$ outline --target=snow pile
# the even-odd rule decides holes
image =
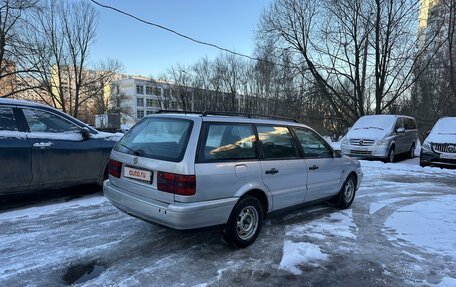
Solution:
[[[331,214],[325,218],[303,224],[304,225],[296,225],[290,230],[285,234],[288,236],[299,237],[306,236],[318,239],[324,239],[327,237],[342,237],[352,239],[356,239],[356,235],[357,227],[353,220],[352,215],[352,209],[343,211]]]
[[[308,243],[302,242],[298,242],[296,243],[290,240],[285,240],[283,248],[283,255],[282,259],[280,263],[280,269],[290,272],[296,275],[302,274],[302,271],[296,267],[305,263],[315,266],[316,264],[311,262],[327,260],[328,256],[321,252],[320,248],[316,245]]]
[[[341,248],[342,244],[352,244],[344,240],[336,240],[338,246],[331,246],[335,238],[354,240],[358,237],[355,234],[358,229],[352,218],[352,210],[346,210],[341,212],[337,212],[318,220],[295,225],[291,225],[289,230],[285,234],[285,236],[292,239],[284,239],[283,254],[280,264],[280,269],[290,272],[296,275],[303,273],[298,267],[305,264],[316,267],[320,265],[316,264],[328,259],[328,255],[322,252],[320,246],[329,247],[334,251],[334,248]],[[320,245],[309,243],[314,241],[320,243]]]
[[[440,287],[447,287],[456,286],[456,279],[451,277],[444,277],[440,283],[433,286]]]
[[[456,208],[456,195],[446,195],[428,201],[424,201],[409,205],[399,209],[389,217],[385,223],[386,229],[383,231],[394,230],[395,234],[389,234],[390,240],[403,239],[417,246],[433,251],[452,256],[456,259]]]
[[[385,173],[391,173],[392,170],[396,175],[404,174],[411,175],[410,172],[417,172],[427,174],[446,175],[450,174],[452,175],[456,175],[456,170],[447,169],[443,169],[436,167],[422,167],[418,165],[414,165],[407,163],[385,163],[378,161],[374,161],[360,160],[361,165],[362,169],[369,169],[369,171],[373,169],[376,171],[369,173],[373,174],[377,171]]]

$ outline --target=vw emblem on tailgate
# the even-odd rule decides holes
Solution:
[[[134,164],[137,164],[138,162],[138,157],[135,157],[133,160]]]

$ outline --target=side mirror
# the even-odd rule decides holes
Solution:
[[[405,129],[403,128],[399,128],[395,131],[399,134],[406,132],[405,131]]]
[[[336,158],[340,158],[342,157],[342,153],[341,150],[334,150],[333,157]]]
[[[90,133],[91,135],[90,130],[86,127],[82,127],[84,128],[81,128],[80,132],[83,139],[86,140],[89,138],[90,138]]]

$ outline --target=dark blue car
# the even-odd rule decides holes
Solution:
[[[5,99],[0,99],[0,195],[43,189],[68,187],[74,185],[96,183],[101,184],[107,173],[106,169],[110,151],[120,136],[113,134],[100,132],[88,126],[84,123],[56,109],[43,105],[24,101]]]

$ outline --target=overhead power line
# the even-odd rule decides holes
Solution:
[[[148,25],[153,26],[166,31],[174,34],[178,36],[199,44],[207,46],[218,49],[225,52],[252,60],[279,66],[284,66],[286,65],[279,64],[262,59],[250,56],[245,54],[239,53],[212,43],[207,42],[199,40],[162,25],[145,20],[138,17],[130,13],[126,12],[114,7],[108,5],[102,4],[94,0],[90,0],[96,5],[106,9],[109,9],[134,19],[140,22]]]

